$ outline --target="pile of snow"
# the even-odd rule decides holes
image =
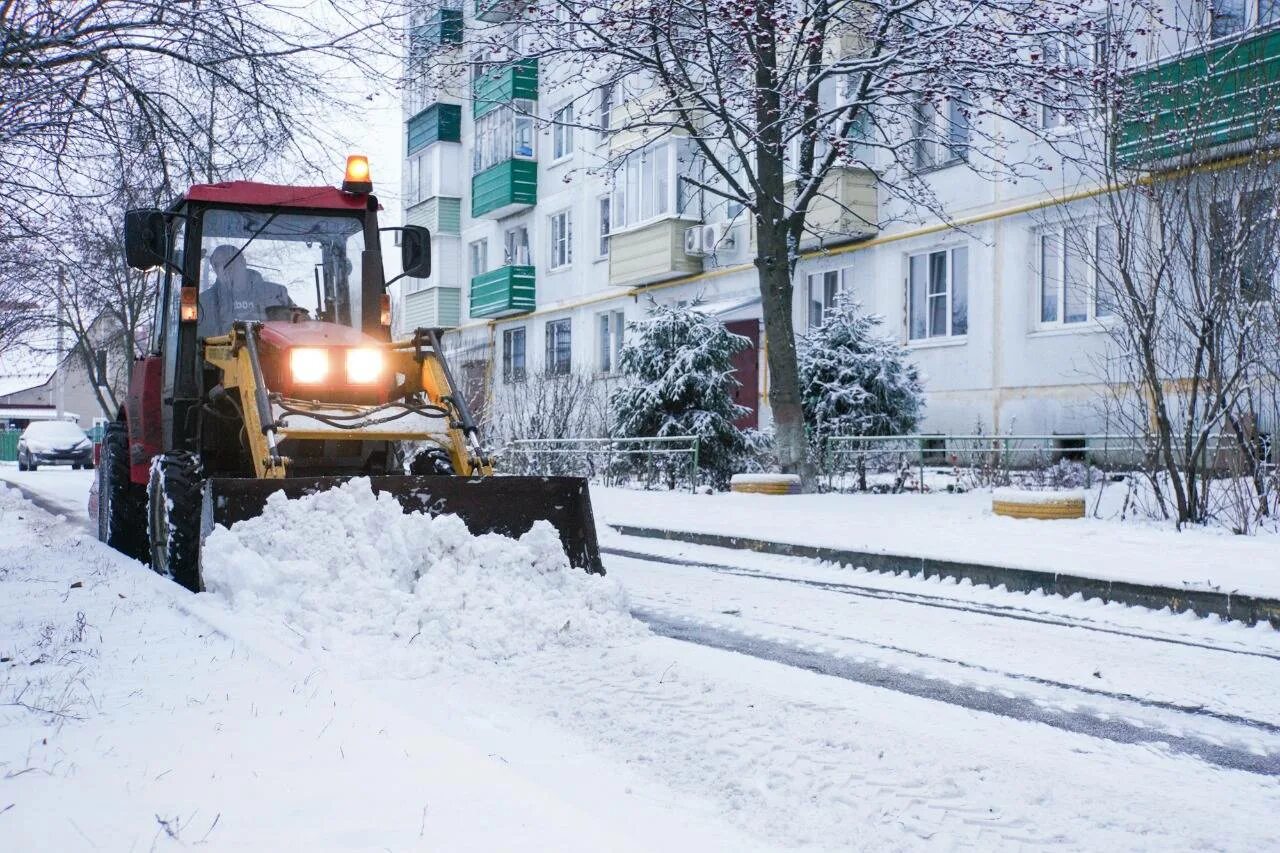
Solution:
[[[1042,505],[1053,505],[1071,503],[1083,503],[1086,499],[1085,491],[1080,489],[1064,490],[1032,490],[1009,487],[1003,487],[992,490],[992,499],[996,502]]]
[[[379,658],[392,653],[397,670],[433,670],[446,660],[494,661],[547,648],[611,644],[641,637],[646,631],[630,616],[625,594],[618,582],[571,567],[554,528],[542,521],[517,540],[494,534],[473,536],[458,517],[405,514],[392,495],[376,495],[363,477],[337,488],[291,500],[279,493],[271,496],[261,516],[212,531],[205,544],[203,574],[207,592],[224,599],[231,609],[285,624],[313,648]]]

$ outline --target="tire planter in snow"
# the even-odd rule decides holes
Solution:
[[[730,483],[730,491],[735,492],[777,495],[798,494],[802,488],[799,475],[781,474],[737,474],[732,477]]]
[[[1001,488],[994,490],[992,497],[992,507],[994,514],[1014,518],[1023,518],[1047,520],[1085,518],[1085,497],[1082,491],[1033,491],[1010,488]]]

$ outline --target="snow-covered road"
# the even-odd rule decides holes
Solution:
[[[17,826],[18,849],[139,849],[176,840],[222,849],[328,849],[1028,849],[1278,849],[1280,837],[1280,632],[1128,608],[876,575],[799,560],[605,535],[606,565],[655,634],[592,646],[546,648],[488,662],[414,668],[404,664],[412,646],[372,637],[343,650],[288,622],[253,619],[214,594],[190,596],[85,538],[75,508],[89,477],[44,469],[31,476],[0,470],[70,518],[61,524],[8,498],[0,511],[7,541],[0,550],[0,636],[15,635],[23,653],[59,662],[31,674],[0,663],[0,706],[24,678],[57,707],[0,709],[0,839]],[[74,643],[79,612],[90,626]],[[14,541],[25,530],[37,543]]]

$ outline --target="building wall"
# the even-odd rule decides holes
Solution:
[[[885,331],[905,342],[925,378],[927,405],[924,432],[1014,431],[1021,433],[1074,433],[1106,430],[1101,403],[1106,381],[1101,366],[1109,342],[1103,320],[1050,328],[1039,323],[1037,239],[1040,229],[1087,211],[1088,197],[1064,206],[1048,202],[1080,194],[1091,186],[1054,148],[1007,127],[994,130],[1011,135],[1011,161],[1041,160],[1051,167],[1017,181],[992,180],[962,165],[936,170],[927,179],[949,222],[964,222],[963,228],[944,227],[933,213],[879,198],[881,221],[895,222],[865,243],[840,245],[802,260],[795,279],[794,317],[798,333],[808,327],[807,276],[836,269],[866,308],[885,317]],[[629,320],[642,318],[649,303],[700,300],[713,305],[739,305],[726,320],[760,316],[759,305],[740,307],[758,292],[746,238],[732,254],[703,258],[703,273],[637,287],[610,286],[610,262],[597,253],[597,201],[609,188],[599,168],[607,156],[607,141],[591,130],[575,128],[573,154],[552,163],[552,128],[537,132],[538,204],[500,219],[471,217],[470,181],[462,180],[459,255],[462,300],[460,326],[453,341],[471,353],[486,352],[496,366],[488,375],[500,384],[504,330],[524,328],[527,371],[543,369],[547,323],[569,318],[572,326],[572,361],[575,371],[599,372],[598,316],[619,311]],[[911,255],[962,248],[968,249],[968,331],[962,336],[913,341],[908,336],[908,274]],[[468,308],[468,246],[477,240],[488,240],[488,268],[502,264],[503,230],[520,224],[527,228],[536,281],[536,309],[513,317],[471,317]],[[550,215],[570,210],[573,223],[573,263],[563,269],[551,270]],[[537,111],[543,117],[590,88],[590,81],[548,83],[556,69],[544,69]],[[459,160],[468,173],[475,130],[471,106],[463,99]],[[761,353],[761,427],[769,424],[764,342]],[[1152,36],[1149,56],[1171,49],[1163,33]],[[851,193],[873,191],[866,182],[850,181]],[[1095,144],[1081,131],[1079,146]],[[1077,138],[1065,134],[1063,146]]]

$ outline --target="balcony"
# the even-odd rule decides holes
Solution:
[[[471,216],[475,218],[482,217],[495,219],[505,217],[537,204],[537,163],[531,160],[511,159],[499,163],[473,176],[472,181]]]
[[[500,23],[509,21],[518,16],[521,12],[523,4],[517,0],[476,0],[475,11],[475,17],[483,21],[491,23]]]
[[[830,247],[867,238],[875,234],[878,211],[877,204],[876,175],[867,169],[838,167],[830,171],[823,182],[820,192],[810,203],[807,213],[805,230],[800,243],[802,250],[822,246]],[[793,193],[794,185],[789,183],[787,188],[789,198]]]
[[[1117,165],[1132,167],[1157,167],[1177,165],[1187,158],[1200,162],[1244,152],[1276,133],[1280,109],[1280,28],[1272,27],[1205,50],[1173,57],[1135,71],[1127,82],[1128,94],[1115,145]]]
[[[413,116],[406,124],[407,152],[411,154],[422,148],[437,142],[460,142],[461,130],[461,107],[455,104],[435,103]]]
[[[505,266],[471,278],[469,309],[472,318],[499,318],[532,311],[536,307],[535,292],[535,272],[533,266]]]
[[[687,219],[666,218],[632,229],[613,234],[609,239],[609,284],[616,286],[638,286],[681,277],[702,271],[702,258],[684,254],[684,232],[696,223]]]
[[[474,81],[472,90],[473,100],[473,117],[478,118],[502,105],[518,99],[536,100],[538,95],[538,64],[536,58],[514,62],[493,70]]]
[[[404,299],[404,312],[399,326],[406,331],[418,328],[452,328],[459,325],[461,317],[461,289],[454,287],[429,287],[419,291],[407,294]]]
[[[463,33],[463,14],[461,9],[451,9],[441,8],[432,13],[426,23],[414,27],[411,32],[411,50],[416,57],[429,55],[442,47],[458,45],[462,43]]]

